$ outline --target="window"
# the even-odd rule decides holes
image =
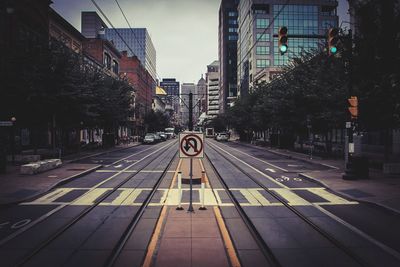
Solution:
[[[270,66],[270,60],[268,59],[257,59],[256,63],[256,67],[259,68],[264,68],[268,66]]]
[[[258,18],[260,19],[256,19],[256,28],[266,28],[269,24],[269,19]]]
[[[229,28],[229,32],[233,33],[237,33],[238,31],[238,29],[236,28]]]
[[[113,67],[113,72],[116,74],[120,73],[119,72],[119,65],[117,61],[115,60],[113,60],[113,65],[112,69]]]
[[[234,41],[238,40],[238,36],[236,35],[229,35],[228,38],[228,40]]]
[[[238,15],[238,13],[234,11],[230,11],[228,14],[229,17],[234,17]]]
[[[232,25],[237,25],[237,23],[238,25],[237,20],[233,19],[229,19],[228,23]]]
[[[268,33],[260,34],[262,33],[257,33],[256,37],[256,41],[257,40],[261,42],[270,41],[270,35]]]
[[[111,70],[111,57],[108,53],[104,53],[104,65],[107,69]]]
[[[259,55],[265,55],[270,54],[270,47],[268,46],[257,46],[256,49],[256,54]]]

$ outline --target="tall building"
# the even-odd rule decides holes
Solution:
[[[99,33],[103,33],[107,26],[105,23],[95,11],[83,11],[81,14],[81,29],[82,35],[86,37],[87,38],[97,38],[99,37]]]
[[[219,94],[220,100],[220,112],[224,113],[227,107],[232,106],[232,105],[238,94],[237,89],[237,51],[238,29],[238,13],[237,11],[239,0],[222,0],[219,11],[219,60],[220,64],[219,68],[220,72],[220,90]]]
[[[206,81],[203,77],[203,74],[196,85],[196,101],[195,103],[197,106],[195,110],[197,115],[199,116],[207,111],[207,85]]]
[[[336,11],[339,2],[332,0],[293,0],[288,4],[281,0],[241,0],[239,4],[238,11],[239,34],[238,39],[238,85],[241,93],[246,94],[254,84],[263,81],[269,82],[273,77],[281,72],[283,67],[292,59],[300,56],[302,52],[309,51],[316,49],[321,45],[325,45],[327,30],[331,27],[337,27],[338,23],[338,17]],[[278,50],[278,29],[283,26],[288,27],[288,52],[282,56]]]
[[[146,28],[122,28],[110,29],[99,16],[96,12],[81,12],[81,24],[82,34],[87,38],[104,38],[112,42],[119,51],[128,51],[128,57],[136,56],[151,75],[155,82],[156,80],[156,51],[149,34]],[[122,40],[119,35],[121,35],[125,41]],[[132,48],[133,54],[128,47]],[[128,46],[124,43],[128,43]],[[154,90],[156,85],[154,84]]]
[[[174,111],[176,115],[179,113],[179,100],[180,82],[173,78],[163,78],[161,82],[160,83],[160,87],[164,89],[166,91],[168,98],[167,96],[170,106],[171,104]]]
[[[186,126],[188,125],[189,117],[189,108],[188,110],[189,102],[189,93],[196,94],[196,85],[193,83],[183,83],[181,86],[181,94],[180,92],[181,98],[180,108],[181,116],[181,121],[182,125]],[[193,115],[193,122],[197,120],[196,119]],[[193,96],[193,100],[194,100],[195,96],[194,94]],[[195,106],[195,101],[193,101],[193,106],[194,104]],[[195,112],[192,114],[195,115]]]
[[[219,113],[219,61],[215,61],[208,65],[207,68],[206,80],[207,82],[207,97],[208,101],[207,114],[209,118],[213,118],[217,116]]]
[[[157,79],[156,64],[156,51],[152,41],[148,32],[146,28],[120,28],[112,29],[106,28],[104,34],[105,34],[105,38],[113,42],[116,47],[121,51],[128,51],[128,56],[137,56],[138,58],[155,81]],[[125,43],[126,42],[132,50],[134,54],[133,54]],[[122,36],[125,42],[119,37],[118,33]]]

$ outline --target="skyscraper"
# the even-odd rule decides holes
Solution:
[[[160,87],[164,89],[167,93],[168,97],[167,97],[170,102],[169,104],[171,104],[175,113],[178,114],[179,112],[179,106],[180,82],[173,78],[163,78],[161,82],[160,83]]]
[[[219,113],[219,61],[215,61],[208,65],[207,68],[206,80],[207,82],[207,92],[208,96],[207,97],[208,101],[207,114],[209,118],[215,118]]]
[[[225,112],[226,108],[232,105],[238,94],[237,91],[237,51],[238,29],[238,14],[237,9],[239,0],[222,0],[219,11],[219,60],[220,64],[219,68],[220,72],[220,88],[219,93],[220,111],[221,113]]]
[[[128,56],[137,56],[143,65],[153,78],[155,80],[157,79],[156,64],[156,51],[152,41],[148,32],[146,28],[135,28],[131,29],[127,28],[121,28],[111,29],[107,28],[104,33],[105,38],[113,42],[117,49],[121,51],[128,51]],[[126,42],[133,51],[134,55],[125,43]],[[119,37],[118,33],[122,36],[125,42]]]
[[[238,19],[239,25],[238,50],[238,86],[240,89],[240,93],[246,93],[256,83],[263,81],[270,81],[273,77],[281,72],[283,67],[293,58],[300,56],[302,52],[310,51],[316,49],[321,45],[325,44],[327,30],[331,27],[337,27],[338,23],[338,17],[336,13],[338,2],[334,0],[294,0],[287,4],[281,0],[242,0],[239,4],[238,11],[239,15]],[[288,28],[288,51],[282,56],[278,50],[278,38],[277,36],[279,28],[284,26]]]

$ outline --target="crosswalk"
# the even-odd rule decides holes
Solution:
[[[59,188],[33,201],[21,203],[20,205],[59,205],[84,206],[96,204],[102,196],[114,188]],[[284,201],[292,206],[331,205],[354,205],[359,203],[347,200],[328,191],[322,187],[320,188],[272,188],[270,189]],[[119,188],[112,195],[101,202],[99,206],[138,206],[142,205],[145,198],[153,190],[150,188]],[[272,197],[268,197],[268,192],[261,188],[231,188],[230,191],[235,195],[241,206],[282,206],[283,204]],[[233,206],[233,203],[226,196],[225,189],[220,189],[206,188],[204,193],[205,205],[210,206]],[[180,195],[178,189],[172,188],[170,189],[158,189],[157,195],[161,197],[153,198],[150,204],[152,206],[161,206],[163,205],[174,206],[178,205]],[[200,188],[193,188],[194,204],[200,204]],[[308,200],[300,196],[299,191],[305,192],[315,197]],[[183,188],[183,195],[188,195],[189,188]],[[181,204],[187,204],[185,197]]]

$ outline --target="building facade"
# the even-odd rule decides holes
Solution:
[[[84,11],[82,12],[81,13],[81,33],[87,38],[99,38],[99,34],[104,32],[104,31],[107,27],[106,23],[104,22],[96,12],[92,11]]]
[[[122,51],[121,61],[120,68],[120,77],[126,77],[134,89],[135,91],[134,114],[134,121],[139,135],[142,134],[145,129],[143,127],[144,118],[148,112],[150,112],[152,105],[153,91],[153,86],[155,82],[152,77],[149,73],[143,66],[140,61],[136,56],[129,56],[127,51]]]
[[[222,0],[219,11],[219,60],[220,64],[219,68],[220,72],[220,90],[219,94],[220,100],[220,112],[224,113],[227,107],[231,106],[237,97],[238,94],[237,89],[237,51],[238,29],[238,11],[237,11],[239,0]]]
[[[156,51],[152,41],[148,32],[146,28],[122,28],[112,29],[106,28],[104,32],[104,37],[109,40],[113,42],[117,49],[121,51],[128,51],[128,56],[136,56],[141,62],[146,69],[150,74],[155,81],[157,79],[156,64]],[[125,42],[120,38],[118,34],[122,36]],[[132,51],[127,47],[129,46],[132,50]],[[128,46],[124,43],[126,42]]]
[[[338,26],[338,17],[336,11],[339,2],[332,0],[296,0],[290,1],[290,4],[284,4],[284,1],[274,0],[241,0],[239,4],[238,11],[239,34],[238,39],[238,86],[240,89],[240,93],[246,93],[257,83],[263,81],[269,82],[273,78],[282,71],[282,67],[288,64],[291,59],[298,57],[304,52],[316,50],[325,45],[327,32],[329,28]],[[284,26],[288,28],[288,51],[282,56],[278,50],[278,32],[279,28]]]
[[[170,105],[171,105],[175,114],[179,114],[179,105],[180,101],[179,100],[180,86],[180,82],[173,78],[163,78],[161,82],[160,83],[160,87],[164,89],[166,91],[168,100]]]
[[[219,113],[219,76],[220,78],[219,71],[219,61],[215,61],[208,65],[207,68],[206,80],[207,84],[207,97],[208,101],[207,112],[208,118],[215,118]]]
[[[196,90],[195,103],[197,106],[195,110],[198,118],[202,113],[208,112],[207,111],[207,83],[205,79],[203,78],[203,74],[196,85]]]

